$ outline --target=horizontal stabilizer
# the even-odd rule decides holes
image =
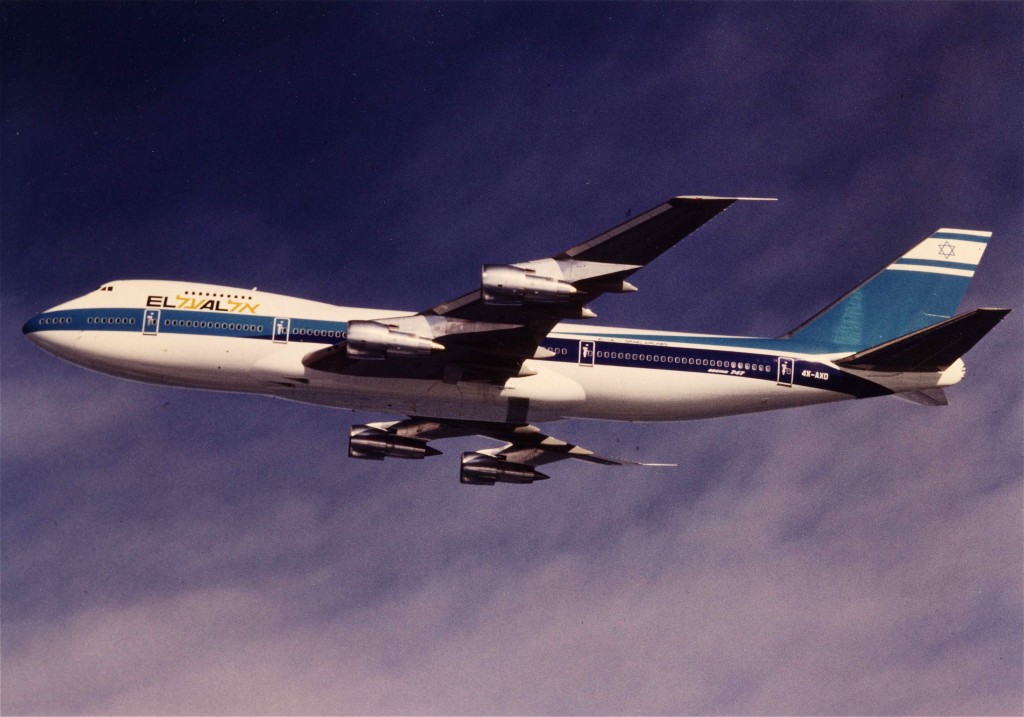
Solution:
[[[929,407],[944,406],[948,406],[948,401],[944,391],[940,388],[933,388],[914,391],[905,392],[894,394],[895,397],[915,404]]]
[[[936,372],[945,370],[969,350],[1000,321],[1009,313],[1009,309],[983,308],[949,319],[838,360],[835,364],[848,368],[877,371],[898,372]]]

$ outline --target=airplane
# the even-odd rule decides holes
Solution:
[[[955,315],[992,232],[941,228],[791,331],[778,338],[733,337],[568,323],[596,317],[587,304],[605,293],[633,293],[632,275],[736,202],[760,201],[741,197],[678,196],[549,258],[483,266],[479,286],[456,298],[419,312],[350,308],[250,289],[178,281],[120,280],[38,314],[22,330],[39,347],[67,361],[114,376],[170,386],[259,394],[326,406],[403,415],[403,419],[351,426],[347,454],[354,459],[423,459],[440,453],[431,441],[475,435],[500,441],[502,445],[461,454],[460,481],[468,485],[527,484],[550,478],[537,467],[567,458],[619,466],[665,465],[610,458],[549,435],[534,424],[572,418],[630,421],[682,421],[889,395],[927,406],[947,405],[944,389],[959,382],[966,372],[962,357],[1010,311],[986,307]]]

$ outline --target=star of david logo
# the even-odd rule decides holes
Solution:
[[[939,254],[945,259],[949,259],[955,255],[955,245],[950,244],[948,240],[938,246]]]

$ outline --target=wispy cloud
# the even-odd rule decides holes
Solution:
[[[56,596],[40,593],[37,606],[17,611],[5,628],[5,704],[14,712],[328,713],[401,712],[741,712],[988,713],[1014,710],[1020,627],[1020,540],[1018,475],[1020,451],[980,467],[974,462],[996,446],[983,437],[990,410],[1019,423],[1021,399],[1008,396],[986,404],[966,398],[958,411],[880,435],[875,424],[926,409],[880,401],[648,431],[656,449],[696,460],[670,476],[575,470],[535,490],[470,490],[425,463],[422,475],[351,475],[345,468],[301,487],[261,482],[258,496],[219,495],[216,483],[227,471],[217,448],[164,447],[167,466],[192,466],[186,500],[169,500],[149,520],[110,521],[98,471],[80,488],[69,526],[25,531],[16,524],[20,554],[5,557],[5,579],[31,584],[31,571],[59,571],[64,591],[85,592],[55,612],[41,608]],[[155,469],[122,486],[125,493],[156,497],[172,489],[175,471]],[[940,444],[963,434],[983,443],[969,452],[944,450]],[[294,447],[304,439],[287,429],[279,437]]]

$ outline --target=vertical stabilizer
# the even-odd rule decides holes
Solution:
[[[948,319],[954,315],[986,248],[991,232],[942,228],[866,281],[785,336],[795,341],[838,350],[858,350],[877,345]]]

